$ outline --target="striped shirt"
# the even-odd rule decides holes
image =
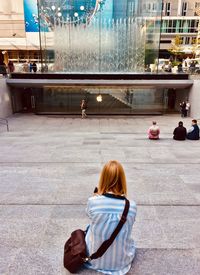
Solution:
[[[125,201],[123,197],[119,199],[115,197],[107,197],[103,195],[98,195],[90,198],[89,197],[86,211],[91,221],[87,229],[86,238],[87,249],[88,255],[90,255],[97,251],[103,242],[110,237],[119,222],[125,206]],[[130,206],[127,218],[127,220],[120,231],[115,240],[102,257],[87,263],[86,267],[96,270],[105,274],[119,275],[123,275],[127,273],[131,268],[131,264],[135,255],[135,247],[134,242],[131,238],[131,232],[135,218],[137,209],[134,201],[130,201]]]

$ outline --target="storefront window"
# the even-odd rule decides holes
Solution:
[[[88,114],[132,114],[153,113],[163,113],[165,108],[164,103],[164,90],[162,89],[145,88],[117,89],[108,88],[101,89],[97,87],[92,89],[88,88],[82,88],[50,87],[44,87],[44,89],[37,91],[36,95],[36,113],[41,114],[47,113],[62,114],[80,114],[80,103],[82,99],[86,100],[88,106],[87,111]],[[98,96],[100,95],[102,101],[98,101]]]

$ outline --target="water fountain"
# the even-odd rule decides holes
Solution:
[[[46,49],[46,41],[51,54],[51,63],[53,70],[49,67],[49,71],[64,72],[69,79],[71,74],[75,73],[89,74],[87,73],[96,74],[98,79],[100,74],[110,74],[110,78],[114,72],[119,80],[122,74],[129,74],[131,79],[133,73],[145,72],[145,65],[153,63],[158,56],[160,31],[161,0],[154,0],[152,4],[147,0],[49,0],[40,0],[40,23],[44,42],[41,50]],[[102,87],[98,86],[92,87],[77,86],[71,87],[48,87],[48,85],[44,88],[40,103],[39,112],[48,111],[48,106],[51,106],[51,111],[57,113],[74,113],[79,112],[79,101],[84,97],[90,104],[90,112],[109,113],[137,113],[152,110],[161,111],[163,108],[163,92],[153,88],[149,89],[145,87],[141,89],[135,88],[123,88],[107,86]],[[102,98],[103,105],[96,101],[96,97]],[[85,75],[80,77],[84,79]]]
[[[80,0],[80,7],[72,6],[77,9],[72,13],[59,15],[61,16],[54,21],[53,31],[54,35],[54,43],[53,47],[55,55],[55,71],[72,72],[94,72],[98,73],[105,72],[124,72],[143,72],[145,65],[145,57],[147,49],[153,49],[157,51],[154,58],[157,58],[159,43],[160,25],[159,0],[157,0],[157,10],[151,11],[147,5],[147,0],[141,0],[141,2],[134,0],[129,1],[123,0],[113,1],[115,0],[90,0],[93,6],[89,11],[82,5],[84,1]],[[149,43],[149,36],[151,41]]]
[[[158,55],[160,28],[160,14],[161,0],[156,0],[151,5],[148,0],[63,0],[40,0],[40,30],[44,32],[44,43],[42,42],[44,50],[46,49],[46,32],[52,33],[53,43],[49,49],[54,51],[55,60],[54,61],[54,70],[57,71],[76,73],[74,72],[97,73],[106,72],[108,73],[143,72],[146,62],[145,58],[148,50],[153,50],[156,59]]]
[[[118,20],[103,19],[95,17],[89,25],[77,24],[72,24],[69,22],[63,22],[55,26],[54,31],[55,68],[54,70],[70,72],[140,72],[144,70],[145,50],[146,35],[144,19],[139,18],[117,19]]]

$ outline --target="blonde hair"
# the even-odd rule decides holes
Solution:
[[[112,192],[117,195],[127,195],[126,177],[122,166],[118,161],[114,160],[113,160],[105,164],[102,170],[100,177],[98,189],[98,194],[102,195],[103,194],[108,192]]]

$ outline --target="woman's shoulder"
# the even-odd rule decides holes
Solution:
[[[118,199],[107,197],[103,195],[95,195],[93,196],[88,198],[88,203],[90,207],[99,208],[97,209],[104,208],[110,209],[114,208],[118,208],[119,210],[124,208],[124,199]],[[136,202],[133,200],[129,200],[130,204],[130,209],[136,212],[137,208]]]
[[[96,194],[88,198],[88,201],[94,202],[98,201],[107,200],[114,199],[116,201],[124,201],[123,195],[121,199],[116,199],[111,197],[113,196],[107,197],[109,196]],[[129,200],[130,204],[135,204],[136,206],[136,202],[132,199],[126,198]]]

